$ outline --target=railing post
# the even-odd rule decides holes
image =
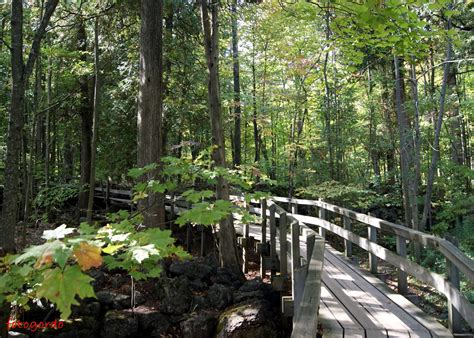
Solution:
[[[298,212],[298,206],[297,202],[292,202],[291,205],[291,213],[293,214],[297,214]]]
[[[288,253],[287,246],[287,217],[286,213],[282,213],[280,216],[279,222],[280,240],[280,274],[282,277],[286,277],[288,273],[287,266],[287,251]]]
[[[242,244],[243,250],[242,249],[243,261],[243,265],[242,269],[244,273],[248,273],[248,259],[249,239],[249,225],[247,224],[243,224],[243,240]]]
[[[461,321],[461,317],[458,311],[453,306],[451,302],[450,297],[447,297],[448,305],[448,326],[452,333],[457,333],[461,332],[462,328]],[[448,259],[446,258],[447,277],[453,286],[459,290],[460,286],[460,277],[458,268]],[[446,235],[446,239],[452,243],[456,246],[458,246],[458,243],[456,239]]]
[[[326,218],[326,210],[324,208],[320,207],[319,208],[319,218],[324,220],[328,220]],[[323,227],[319,227],[319,235],[323,238],[327,237],[326,236],[326,231]],[[319,202],[322,202],[322,199],[319,199]]]
[[[272,260],[276,260],[276,214],[275,216],[276,211],[276,207],[273,203],[269,208],[270,214],[270,257]],[[275,271],[273,268],[271,271],[271,275],[273,276],[275,275]]]
[[[344,240],[345,254],[346,257],[352,257],[352,242],[348,240]],[[343,216],[343,225],[344,229],[348,231],[352,231],[352,223],[350,218],[346,216]]]
[[[306,239],[307,255],[307,265],[309,266],[311,258],[312,253],[314,248],[316,236],[314,233],[310,233],[312,234],[307,235]]]
[[[373,274],[377,274],[378,270],[377,268],[378,266],[378,259],[375,254],[371,254],[369,251],[369,264],[370,272]],[[368,240],[374,243],[377,243],[377,235],[376,228],[370,225],[368,225]],[[370,212],[368,215],[371,216]]]
[[[266,216],[267,208],[267,203],[266,199],[262,199],[261,202],[261,212],[262,220],[261,229],[260,260],[261,264],[260,265],[260,273],[262,280],[264,277],[266,272],[266,268],[264,262],[264,257],[268,256],[268,247],[266,239],[267,227],[267,214]]]
[[[403,295],[407,294],[408,292],[407,277],[407,273],[398,268],[398,292]],[[403,236],[396,235],[396,246],[397,254],[405,258],[407,254],[406,244],[406,240]]]
[[[266,199],[262,199],[264,200],[261,200],[261,215],[262,219],[261,228],[261,235],[262,233],[261,241],[262,243],[266,243],[267,223],[267,203]]]
[[[301,267],[300,250],[300,226],[298,221],[291,222],[291,271],[292,293],[294,313],[296,313],[301,298],[302,292],[304,289],[304,281],[302,284],[302,272],[300,268]]]

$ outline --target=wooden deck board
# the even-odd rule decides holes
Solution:
[[[354,280],[353,275],[345,274],[345,278],[337,278],[344,273],[330,262],[327,259],[325,263],[325,268],[331,278],[337,281],[341,286],[340,291],[348,295],[351,301],[359,306],[362,311],[366,311],[376,327],[383,329],[392,330],[408,333],[411,329],[402,320],[398,318],[397,314],[389,312],[379,300],[373,297],[361,288],[361,284]],[[351,281],[347,279],[351,277]],[[418,324],[421,329],[422,327]]]
[[[396,293],[392,290],[382,281],[376,277],[350,263],[344,256],[331,247],[327,245],[325,252],[325,257],[334,262],[342,269],[348,269],[352,271],[352,275],[357,279],[357,283],[367,289],[372,297],[381,299],[381,297],[386,299],[385,304],[389,311],[392,311],[410,327],[415,337],[428,336],[439,337],[453,337],[449,330],[443,326],[434,319],[426,314],[420,309],[404,297]],[[412,325],[415,321],[419,325]]]
[[[409,332],[414,331],[420,332],[425,331],[426,335],[429,335],[428,330],[389,298],[365,280],[357,273],[346,265],[348,262],[341,261],[330,252],[326,257],[327,263],[338,267],[341,272],[345,272],[350,277],[355,288],[350,289],[353,295],[355,300],[360,302],[379,322],[385,323],[384,328],[388,330],[401,331]]]

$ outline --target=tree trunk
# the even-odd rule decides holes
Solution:
[[[256,84],[256,76],[255,53],[255,46],[253,46],[252,67],[252,100],[253,118],[252,116],[253,130],[254,142],[255,152],[254,161],[257,162],[260,160],[260,151],[259,138],[258,119],[257,101]]]
[[[80,168],[80,181],[81,191],[79,195],[78,203],[79,215],[84,215],[87,209],[89,191],[88,186],[90,182],[90,172],[92,129],[92,112],[89,91],[89,79],[84,75],[80,80],[80,85],[81,101],[80,105],[81,129],[81,145]],[[77,36],[78,49],[81,53],[81,61],[86,63],[87,59],[86,50],[87,52],[87,39],[85,26],[83,21],[80,21]]]
[[[217,167],[226,167],[224,139],[221,111],[221,106],[219,90],[218,57],[219,56],[218,43],[219,38],[218,33],[218,0],[211,0],[212,26],[209,16],[207,0],[201,0],[202,20],[204,35],[204,40],[205,52],[208,70],[208,97],[212,136],[212,143],[214,147],[213,154],[213,159]],[[220,261],[222,266],[230,270],[237,275],[241,276],[242,272],[240,268],[235,232],[232,215],[230,215],[220,222],[219,239],[219,247]],[[229,189],[228,182],[221,177],[218,177],[216,188],[216,199],[229,200]]]
[[[95,189],[96,155],[98,126],[98,121],[100,110],[100,98],[101,80],[99,60],[99,17],[96,17],[94,31],[94,57],[95,79],[94,91],[93,114],[93,121],[91,149],[90,174],[89,190],[87,212],[87,222],[92,225],[92,220],[93,204]]]
[[[431,164],[429,169],[426,189],[423,212],[420,226],[422,231],[426,228],[428,217],[431,211],[431,198],[433,189],[433,185],[438,162],[440,155],[440,137],[444,112],[448,78],[450,70],[451,64],[452,43],[451,38],[448,37],[448,41],[446,49],[446,54],[443,72],[443,80],[441,89],[438,116],[437,116],[432,153]],[[451,20],[448,18],[447,29],[448,31],[451,27]]]
[[[162,124],[163,100],[163,0],[141,0],[140,57],[140,87],[138,111],[138,166],[143,167],[152,163],[157,163],[159,167],[163,151],[163,137]],[[150,227],[165,226],[164,194],[158,193],[150,194],[148,198],[140,203],[140,209],[143,213],[145,224]],[[160,168],[146,175],[148,180],[159,179]]]
[[[233,145],[233,166],[235,167],[241,165],[241,108],[240,85],[240,75],[238,43],[238,32],[237,9],[237,0],[232,0],[231,8],[232,16],[232,35],[233,69],[233,79],[234,101],[234,122]]]
[[[412,132],[409,121],[403,106],[404,100],[404,81],[403,74],[398,57],[394,55],[395,94],[395,98],[400,145],[400,155],[401,175],[405,217],[405,224],[415,230],[419,228],[416,190],[416,174],[413,168],[413,141]],[[421,247],[415,243],[415,255],[418,262],[420,259],[421,251]]]

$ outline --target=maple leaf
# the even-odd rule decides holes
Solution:
[[[90,297],[96,297],[93,288],[90,283],[94,279],[80,271],[79,266],[75,265],[73,266],[67,266],[63,272],[60,268],[45,270],[43,282],[37,291],[37,297],[40,298],[44,297],[55,304],[61,313],[61,319],[67,319],[71,313],[71,305],[79,305],[76,296],[81,298]]]
[[[102,264],[103,260],[101,254],[101,248],[89,244],[85,242],[81,242],[78,247],[74,248],[73,254],[77,260],[79,265],[84,272],[92,267],[98,267]]]
[[[75,231],[75,228],[67,228],[66,224],[62,224],[62,225],[53,230],[45,230],[43,233],[42,238],[47,240],[54,239],[59,239],[63,238],[67,235],[70,234]]]
[[[31,246],[30,248],[26,249],[24,253],[16,258],[13,263],[17,264],[21,263],[31,258],[37,258],[37,262],[35,264],[35,268],[39,268],[46,263],[51,262],[53,254],[56,250],[61,249],[65,247],[64,243],[58,240],[56,240],[51,242],[47,242],[41,245],[35,246]]]

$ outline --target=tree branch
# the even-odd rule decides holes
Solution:
[[[42,18],[39,26],[34,36],[33,41],[29,55],[26,64],[24,71],[24,76],[25,80],[28,79],[32,72],[34,64],[39,54],[40,45],[46,31],[46,29],[55,10],[60,0],[48,0],[45,7],[45,12]]]

